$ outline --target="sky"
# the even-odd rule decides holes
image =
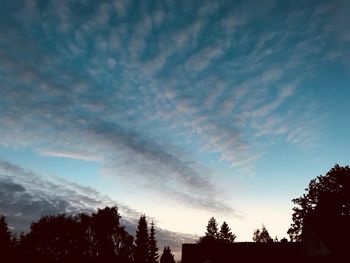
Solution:
[[[301,195],[311,179],[328,171],[336,164],[348,165],[350,150],[349,100],[350,96],[350,28],[350,3],[346,1],[171,1],[102,1],[78,0],[74,1],[2,0],[0,15],[0,212],[8,217],[9,225],[15,230],[28,229],[30,221],[48,213],[73,213],[116,204],[130,229],[142,212],[156,223],[162,244],[171,244],[178,250],[183,242],[188,242],[203,234],[209,217],[214,216],[220,224],[225,220],[237,236],[237,241],[251,241],[254,230],[264,224],[272,236],[286,237],[292,214],[292,199]]]

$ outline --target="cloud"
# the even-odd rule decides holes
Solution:
[[[130,233],[134,235],[136,230],[137,221],[141,213],[123,204],[119,204],[107,196],[101,194],[92,188],[81,186],[75,183],[71,183],[53,175],[42,175],[25,169],[19,166],[0,159],[0,213],[6,216],[9,225],[15,232],[26,231],[29,229],[31,222],[37,220],[44,215],[66,214],[89,213],[95,212],[97,208],[102,208],[109,206],[117,205],[118,209],[122,216],[122,223]],[[184,242],[190,242],[194,240],[195,236],[186,234],[168,231],[163,229],[157,228],[157,236],[160,247],[170,246],[178,255],[181,250],[181,244]]]
[[[191,69],[197,70],[199,71],[204,69],[210,64],[211,60],[216,58],[223,54],[223,50],[220,48],[214,47],[212,46],[200,51],[194,55],[193,55],[187,60],[186,65],[186,69],[189,70],[193,70]]]
[[[112,204],[112,200],[101,195],[92,189],[70,184],[59,179],[52,178],[52,180],[44,180],[42,176],[5,161],[0,160],[1,197],[0,212],[8,217],[10,225],[17,231],[27,230],[30,225],[31,221],[36,220],[42,216],[48,214],[90,212],[99,207]]]
[[[240,26],[241,26],[246,22],[244,18],[240,15],[238,14],[234,14],[236,15],[227,15],[226,17],[222,18],[221,23],[222,27],[229,33],[233,32],[234,31]]]
[[[81,154],[81,153],[68,152],[56,151],[54,151],[44,150],[40,152],[42,155],[56,157],[70,158],[74,159],[90,161],[100,161],[100,159],[95,156]]]
[[[29,147],[42,154],[101,162],[105,172],[118,178],[135,181],[151,190],[165,193],[182,203],[200,208],[227,211],[222,192],[215,182],[215,168],[203,160],[213,159],[226,168],[233,166],[232,173],[250,170],[269,146],[277,138],[302,147],[317,137],[318,121],[312,121],[320,111],[310,106],[313,91],[304,87],[303,80],[308,79],[318,65],[335,54],[330,42],[337,24],[329,12],[334,6],[306,7],[297,14],[288,9],[270,2],[256,9],[255,3],[206,2],[197,7],[189,3],[161,2],[119,1],[102,4],[96,1],[80,3],[85,12],[80,12],[79,6],[68,2],[49,1],[45,8],[33,2],[27,7],[14,8],[7,4],[0,14],[3,18],[0,27],[0,77],[2,85],[0,91],[0,144],[5,147]],[[338,32],[340,50],[344,50],[347,39]],[[272,7],[281,9],[281,17],[269,16]],[[322,31],[321,18],[330,22],[329,30]]]
[[[125,16],[126,14],[127,16],[128,6],[129,1],[121,0],[116,0],[112,2],[114,3],[113,4],[116,10],[119,17],[121,18]]]
[[[267,104],[265,104],[259,108],[255,109],[254,111],[249,113],[251,115],[255,118],[259,118],[264,117],[268,115],[272,112],[273,112],[285,102],[285,100],[293,94],[295,90],[295,85],[290,84],[282,87],[280,92],[275,99],[271,102]]]
[[[11,87],[5,88],[6,97],[12,106],[2,117],[3,123],[7,123],[7,128],[18,131],[16,136],[3,131],[9,140],[5,140],[5,146],[33,145],[40,152],[47,155],[59,157],[68,157],[86,160],[102,160],[112,175],[123,176],[117,172],[119,167],[115,167],[116,163],[124,167],[125,160],[133,158],[135,165],[129,169],[135,171],[135,175],[147,182],[148,178],[143,178],[143,174],[146,170],[149,174],[162,175],[158,177],[159,184],[163,184],[164,191],[168,187],[174,191],[173,187],[166,183],[165,173],[174,174],[177,188],[196,188],[201,200],[206,195],[216,192],[215,187],[192,167],[187,164],[193,161],[183,161],[179,156],[183,153],[171,153],[162,145],[138,132],[135,128],[122,126],[117,123],[108,120],[104,120],[96,114],[106,111],[106,106],[97,99],[92,99],[84,94],[89,88],[82,79],[67,75],[68,83],[76,87],[73,92],[59,88],[48,80],[38,88],[31,88],[32,94],[23,94],[29,91],[19,90],[13,94]],[[41,72],[34,70],[31,75],[32,81],[42,81]],[[17,100],[17,96],[26,96],[29,103]],[[74,111],[79,108],[83,110],[78,116]],[[17,115],[25,117],[22,119],[12,118]],[[76,105],[75,99],[81,102],[80,106]],[[92,113],[96,116],[92,119],[88,116]],[[39,123],[38,127],[33,126],[32,123]],[[195,206],[196,199],[192,199]],[[53,131],[52,135],[47,131]],[[140,167],[143,167],[141,173]]]

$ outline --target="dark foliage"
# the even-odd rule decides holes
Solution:
[[[213,217],[209,219],[206,229],[205,235],[199,239],[199,243],[210,243],[217,242],[217,241],[219,237],[218,228],[218,224],[215,218]]]
[[[11,244],[11,235],[7,224],[4,216],[0,216],[0,247],[3,249],[10,248]]]
[[[159,247],[158,249],[157,241],[155,235],[155,231],[154,224],[152,221],[151,225],[149,239],[149,263],[157,263],[158,261],[159,256],[158,253]]]
[[[133,262],[133,237],[126,232],[119,222],[120,216],[116,207],[107,207],[96,212],[91,215],[84,214],[80,214],[76,216],[57,215],[51,216],[44,216],[36,222],[32,223],[30,230],[26,235],[22,234],[17,243],[16,259],[13,255],[11,262],[39,262],[89,262],[93,263],[102,262],[112,262],[129,263]]]
[[[139,220],[137,228],[135,242],[134,259],[135,263],[148,263],[149,255],[149,239],[147,221],[145,215],[142,215]]]
[[[98,252],[97,257],[100,261],[113,260],[118,260],[127,261],[131,260],[131,256],[133,240],[132,236],[129,235],[119,223],[120,216],[118,212],[116,206],[111,208],[107,207],[92,215],[92,221],[91,230],[93,239],[93,243],[96,247],[95,248]]]
[[[69,263],[76,262],[95,263],[106,262],[131,263],[138,262],[157,263],[159,256],[155,228],[152,221],[149,236],[146,218],[143,214],[138,223],[135,243],[133,236],[129,234],[120,224],[120,216],[116,206],[100,209],[91,215],[85,214],[79,214],[75,216],[68,216],[63,214],[44,216],[40,218],[37,222],[33,222],[28,233],[22,233],[18,239],[14,238],[11,234],[8,227],[4,216],[0,216],[0,262],[31,262],[40,263],[45,262]],[[165,255],[169,260],[171,253]]]
[[[260,229],[256,229],[253,235],[253,241],[256,242],[260,243],[273,242],[273,240],[270,236],[265,226],[263,224],[261,230]]]
[[[315,179],[311,180],[305,194],[298,198],[292,200],[296,206],[293,209],[293,213],[292,217],[293,223],[288,231],[291,241],[300,241],[304,222],[308,217],[319,218],[326,218],[331,219],[340,216],[350,216],[350,170],[349,166],[341,167],[339,165],[335,165],[325,176],[319,176]]]
[[[160,263],[175,263],[175,260],[173,255],[170,249],[170,247],[164,247],[163,252],[160,258]]]
[[[0,259],[9,257],[13,251],[13,244],[14,246],[12,239],[9,229],[4,216],[0,216]]]
[[[4,216],[0,216],[0,262],[33,262],[37,263],[46,262],[84,262],[89,263],[108,262],[131,263],[157,263],[159,256],[155,228],[152,221],[149,233],[146,217],[142,215],[138,222],[135,240],[120,224],[120,217],[117,207],[107,207],[92,214],[79,214],[75,216],[60,215],[46,216],[41,217],[37,222],[33,222],[28,233],[23,234],[18,238],[14,238],[10,232]],[[334,255],[342,257],[348,254],[348,238],[350,234],[349,220],[350,216],[350,170],[348,166],[342,167],[336,165],[324,176],[320,176],[315,179],[311,180],[305,194],[293,200],[296,205],[293,209],[293,223],[288,232],[292,241],[300,241],[303,227],[312,229],[324,243],[329,251]],[[245,244],[237,245],[234,241],[236,237],[226,222],[223,222],[219,231],[217,222],[213,216],[208,222],[205,235],[199,239],[197,246],[209,253],[213,249],[219,251],[233,247],[245,250]],[[271,248],[275,248],[284,253],[284,248],[297,251],[301,246],[296,247],[294,242],[289,243],[284,237],[279,243],[277,238],[273,241],[264,225],[254,232],[253,240],[257,243],[256,251],[267,251]],[[169,247],[165,247],[160,258],[160,263],[176,263]]]
[[[231,230],[226,222],[224,221],[221,227],[219,234],[219,240],[220,242],[228,244],[233,243],[236,237],[236,235],[234,234],[232,234]]]
[[[31,230],[24,238],[22,242],[23,250],[25,258],[29,258],[33,261],[37,261],[41,262],[45,261],[60,262],[72,262],[81,258],[83,258],[80,247],[80,240],[83,238],[79,236],[79,229],[76,225],[74,218],[63,215],[58,215],[56,216],[44,216],[39,221],[32,224],[31,226]]]
[[[204,244],[208,245],[213,244],[220,244],[218,243],[224,244],[228,244],[233,243],[237,235],[233,234],[232,234],[231,230],[226,222],[225,222],[221,225],[220,232],[218,229],[218,224],[215,218],[213,217],[209,219],[206,229],[207,230],[204,236],[200,237],[199,241],[197,242],[200,244]]]

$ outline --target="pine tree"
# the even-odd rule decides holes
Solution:
[[[170,247],[164,247],[164,249],[160,259],[160,263],[175,263],[174,255],[171,252]]]
[[[219,235],[219,240],[224,243],[233,243],[236,237],[236,235],[232,234],[231,230],[226,222],[223,222],[223,223],[220,230]]]
[[[148,263],[149,255],[149,239],[147,223],[146,216],[142,214],[139,220],[136,233],[135,246],[134,257],[135,263]]]
[[[158,249],[157,241],[155,235],[155,231],[154,224],[152,221],[151,225],[149,239],[149,263],[157,263],[159,258],[158,251],[159,247]]]
[[[213,216],[208,222],[206,235],[209,236],[213,236],[211,237],[217,238],[218,236],[218,223],[217,223],[215,218]]]
[[[204,237],[200,237],[199,242],[200,243],[209,243],[218,241],[219,236],[218,229],[218,223],[217,223],[215,218],[213,217],[209,219],[208,224],[206,228],[207,230]]]

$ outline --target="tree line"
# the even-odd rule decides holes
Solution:
[[[99,209],[96,213],[88,214],[82,213],[75,216],[69,216],[64,214],[43,216],[38,221],[31,224],[29,233],[23,233],[18,237],[13,236],[10,232],[4,216],[0,216],[0,262],[71,262],[86,262],[90,263],[107,262],[134,263],[175,263],[174,257],[169,247],[164,247],[162,255],[159,258],[159,250],[156,237],[156,229],[152,221],[149,228],[145,214],[141,216],[138,223],[135,237],[128,233],[120,223],[121,217],[118,212],[118,208],[116,206]]]
[[[204,236],[200,237],[197,243],[202,244],[229,244],[234,243],[237,235],[232,233],[231,229],[225,221],[224,221],[219,230],[217,220],[213,217],[211,217],[208,222],[206,227],[206,231]],[[279,242],[277,237],[272,239],[268,231],[263,224],[261,229],[256,229],[253,234],[253,241],[258,243]],[[287,238],[283,238],[279,241],[282,242],[288,242]]]
[[[347,229],[336,229],[344,226],[343,221],[349,220],[350,212],[350,170],[349,166],[340,166],[336,165],[324,175],[321,175],[311,180],[303,195],[298,198],[293,199],[292,202],[296,205],[293,209],[292,220],[293,222],[287,232],[291,241],[301,242],[303,228],[306,223],[316,225],[321,229],[326,239],[333,234],[331,232],[336,230],[340,233]],[[207,243],[233,243],[236,237],[231,231],[226,222],[223,223],[219,231],[218,224],[213,216],[208,222],[207,230],[204,236],[199,238],[198,243],[202,244]],[[261,229],[256,229],[253,234],[253,242],[288,242],[287,238],[283,238],[279,241],[276,236],[273,240],[266,228],[263,224]],[[339,235],[339,243],[347,244]]]
[[[86,262],[90,263],[105,262],[138,263],[175,263],[174,257],[169,247],[164,247],[162,254],[159,258],[155,227],[152,221],[149,228],[146,217],[142,214],[139,220],[135,237],[129,234],[120,223],[121,217],[116,206],[99,209],[96,213],[88,214],[82,213],[74,216],[62,215],[43,216],[37,222],[33,222],[28,233],[15,237],[10,233],[4,216],[0,216],[0,262],[7,262],[1,258],[11,258],[10,262],[47,262]],[[295,205],[292,217],[293,222],[288,232],[291,241],[300,241],[303,227],[306,223],[315,225],[322,231],[325,238],[331,239],[335,233],[347,233],[336,238],[341,242],[335,244],[348,244],[345,239],[350,235],[350,227],[344,228],[348,223],[350,212],[350,170],[349,166],[342,167],[336,164],[329,172],[310,181],[305,193],[300,197],[292,200]],[[199,238],[198,243],[203,244],[232,244],[236,238],[227,223],[223,222],[220,228],[213,216],[208,222],[205,235]],[[274,242],[278,241],[277,237],[273,240],[263,224],[261,229],[256,229],[253,234],[253,242]],[[287,238],[283,238],[280,242],[287,242]]]

